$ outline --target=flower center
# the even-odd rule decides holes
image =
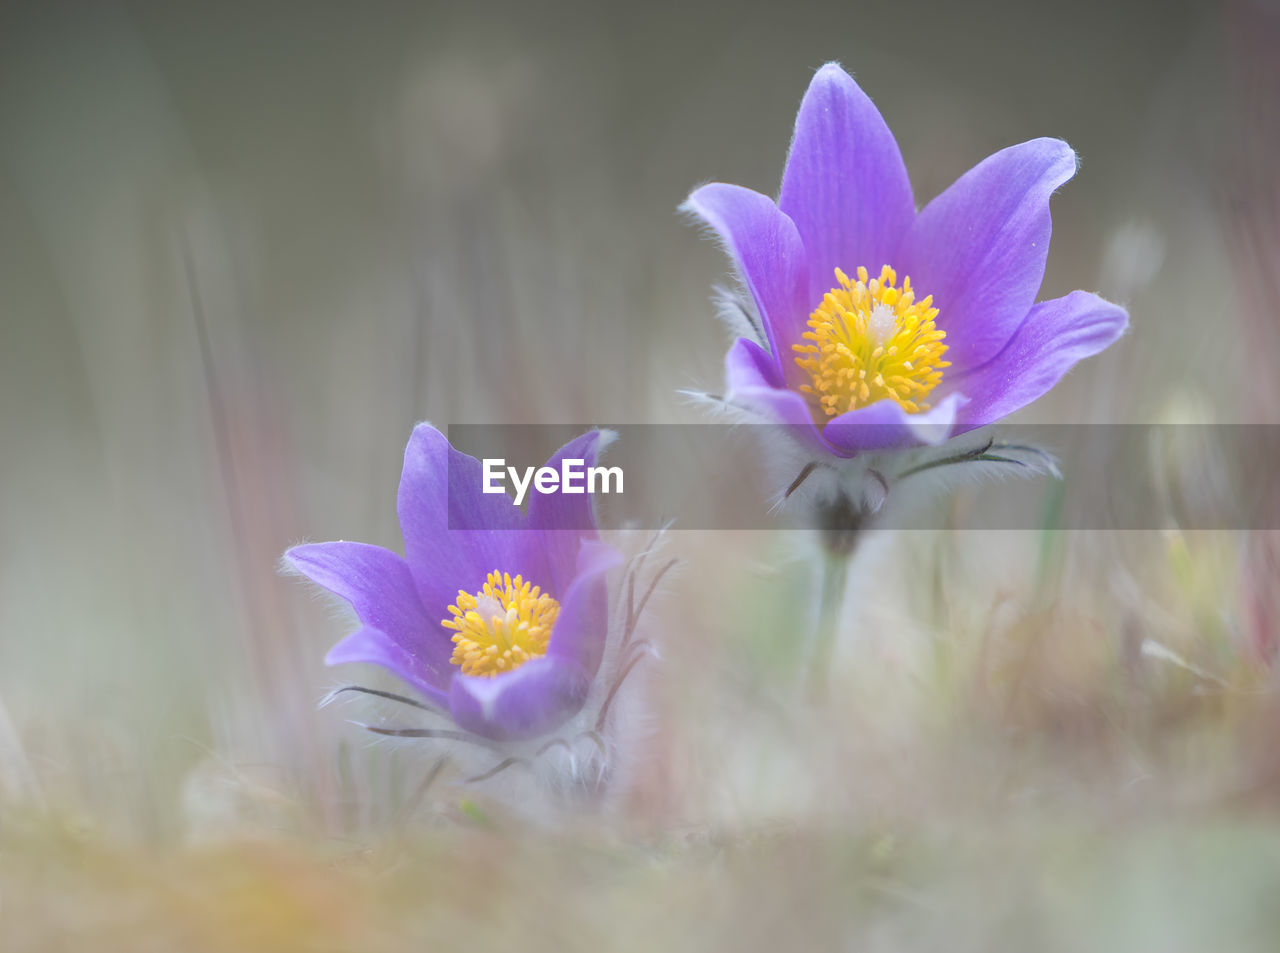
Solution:
[[[513,576],[495,570],[489,574],[482,589],[473,595],[460,589],[454,604],[447,606],[452,618],[442,620],[442,626],[454,631],[451,663],[460,666],[464,675],[492,677],[502,672],[514,670],[530,660],[544,656],[560,606],[553,597],[527,582],[519,575]]]
[[[945,332],[936,328],[931,296],[916,302],[909,277],[904,276],[901,289],[896,287],[897,273],[886,264],[877,279],[868,280],[866,267],[857,268],[858,281],[853,282],[838,268],[834,271],[839,285],[828,292],[808,320],[809,329],[802,336],[808,343],[793,344],[796,364],[807,372],[812,383],[799,387],[830,418],[888,397],[913,414],[929,409],[922,399],[937,386],[950,362],[943,361]]]

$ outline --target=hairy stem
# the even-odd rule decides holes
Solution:
[[[809,679],[809,696],[814,703],[825,702],[829,686],[830,671],[839,621],[846,591],[850,556],[848,552],[827,548],[823,550],[822,562],[823,572],[818,621],[810,664]]]

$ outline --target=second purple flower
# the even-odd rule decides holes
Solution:
[[[583,707],[602,663],[609,626],[608,571],[621,563],[621,553],[598,538],[590,496],[531,493],[527,516],[507,496],[482,493],[481,462],[454,449],[436,428],[420,423],[406,448],[397,506],[406,555],[364,543],[341,541],[299,545],[285,553],[285,564],[351,604],[361,625],[328,653],[327,664],[368,663],[387,668],[465,731],[497,742],[536,738],[558,729]],[[568,457],[594,465],[602,435],[593,431],[571,441],[551,458],[551,467]],[[451,514],[459,524],[484,528],[450,529]]]

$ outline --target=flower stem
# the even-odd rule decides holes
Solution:
[[[840,549],[824,548],[822,558],[823,572],[818,621],[809,675],[809,697],[816,704],[824,703],[828,690],[833,652],[847,584],[850,553]]]

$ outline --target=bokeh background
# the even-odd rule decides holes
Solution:
[[[421,790],[435,756],[421,746],[376,745],[346,722],[368,706],[315,707],[337,678],[319,660],[348,624],[327,602],[276,572],[279,553],[301,539],[355,538],[399,547],[393,493],[412,424],[657,422],[702,420],[676,391],[719,385],[725,341],[708,294],[727,263],[675,210],[693,185],[717,179],[775,191],[798,102],[814,68],[838,58],[874,98],[900,142],[921,203],[990,151],[1040,135],[1062,136],[1081,154],[1081,172],[1056,198],[1045,297],[1088,287],[1131,307],[1131,334],[1074,373],[1024,419],[1070,422],[1277,423],[1280,275],[1279,11],[1264,0],[910,3],[299,3],[3,3],[0,15],[0,948],[39,949],[397,949],[424,943],[501,948],[708,948],[1266,950],[1280,942],[1280,696],[1270,667],[1278,634],[1280,543],[1269,533],[1126,533],[988,532],[964,527],[976,489],[954,499],[955,531],[884,534],[860,549],[825,704],[797,704],[803,640],[813,621],[814,554],[804,533],[670,533],[666,547],[682,561],[650,612],[661,653],[635,703],[644,721],[619,790],[600,814],[538,821],[448,781]],[[1181,487],[1212,446],[1171,450],[1168,480]]]

